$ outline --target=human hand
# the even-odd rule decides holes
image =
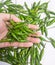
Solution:
[[[40,39],[38,38],[30,37],[33,36],[40,36],[41,35],[40,32],[36,32],[36,34],[31,34],[27,39],[29,42],[22,43],[18,42],[12,42],[10,45],[10,42],[6,42],[0,43],[0,48],[12,46],[15,47],[29,47],[33,45],[33,43],[39,43],[40,41]],[[0,40],[4,38],[6,35],[8,31],[6,24],[10,17],[10,14],[0,13]],[[21,20],[16,17],[15,15],[11,15],[11,19],[16,22],[20,22]],[[30,24],[27,26],[31,29],[38,29],[39,27],[35,25]]]

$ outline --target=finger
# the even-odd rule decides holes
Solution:
[[[16,47],[30,47],[34,44],[31,42],[23,42],[25,43],[14,42],[12,43],[6,42],[4,43],[0,43],[0,48],[11,47],[9,46]]]
[[[34,34],[30,34],[29,36],[35,36],[40,37],[41,36],[41,32],[39,31]]]
[[[4,21],[10,20],[10,17],[13,21],[17,22],[20,22],[21,20],[14,15],[13,14],[9,15],[11,14],[1,13],[0,16],[1,14],[1,19],[2,17]]]
[[[35,29],[35,30],[39,29],[39,25],[37,25],[29,24],[28,27],[33,30]]]
[[[33,43],[40,43],[40,39],[38,38],[36,38],[28,37],[27,40]]]
[[[10,46],[17,47],[30,47],[34,44],[31,42],[26,42],[22,43],[14,42],[10,44],[12,45]]]
[[[11,46],[9,42],[4,42],[6,43],[0,43],[0,48],[10,47]]]

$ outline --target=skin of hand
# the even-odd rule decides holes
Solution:
[[[40,36],[41,34],[40,32],[36,32],[36,34],[32,34],[27,39],[29,42],[25,42],[25,43],[13,42],[10,44],[10,42],[3,42],[3,43],[0,43],[0,48],[9,47],[9,46],[13,46],[13,47],[31,47],[33,45],[33,43],[40,43],[40,39],[39,38],[35,38],[33,36]],[[6,14],[6,13],[0,13],[0,40],[3,39],[6,35],[8,31],[6,24],[10,17],[10,14]],[[11,17],[12,20],[16,22],[21,22],[21,20],[14,15],[12,14]],[[37,26],[35,25],[30,24],[28,26],[30,29],[38,29],[39,27],[38,25]],[[31,37],[32,36],[32,37]]]

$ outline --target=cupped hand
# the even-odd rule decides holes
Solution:
[[[40,36],[41,34],[40,32],[37,32],[35,34],[30,34],[30,36],[27,39],[29,42],[20,43],[20,42],[13,42],[10,44],[10,42],[3,42],[3,43],[0,43],[0,48],[3,48],[3,47],[9,47],[9,46],[13,46],[13,47],[31,47],[33,45],[33,43],[40,43],[40,39],[39,38],[35,38],[33,36]],[[0,40],[3,39],[6,35],[8,31],[6,24],[7,22],[10,19],[10,14],[6,14],[6,13],[0,13]],[[13,21],[15,21],[15,22],[20,22],[22,20],[18,19],[15,15],[11,15],[11,18]],[[38,25],[37,26],[35,25],[30,24],[28,26],[31,29],[38,29],[39,28]],[[32,37],[31,37],[32,36]]]

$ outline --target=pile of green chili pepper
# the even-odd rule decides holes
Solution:
[[[50,41],[54,48],[55,48],[55,40],[51,38],[48,38],[48,32],[47,27],[53,25],[51,24],[55,23],[55,12],[49,11],[48,8],[48,2],[43,3],[41,4],[40,0],[37,4],[35,1],[31,7],[30,9],[27,4],[25,3],[27,2],[24,3],[25,7],[19,4],[15,4],[11,2],[13,1],[9,0],[7,0],[3,2],[0,2],[0,13],[7,13],[16,15],[17,17],[21,19],[22,22],[15,23],[13,20],[10,20],[10,26],[6,26],[8,27],[8,31],[7,35],[5,39],[0,40],[0,42],[16,42],[14,41],[21,42],[27,42],[28,41],[27,38],[29,35],[29,34],[33,34],[38,30],[33,30],[29,29],[27,25],[30,24],[39,25],[39,30],[37,31],[41,31],[42,35],[43,35]],[[33,46],[28,48],[13,47],[4,48],[0,48],[0,61],[3,61],[8,63],[12,65],[29,65],[27,64],[34,65],[42,65],[41,62],[44,52],[45,44],[43,41],[46,41],[46,39],[42,37],[39,37],[41,40],[40,44],[33,44]],[[45,17],[41,19],[41,15],[44,13],[46,16]]]

